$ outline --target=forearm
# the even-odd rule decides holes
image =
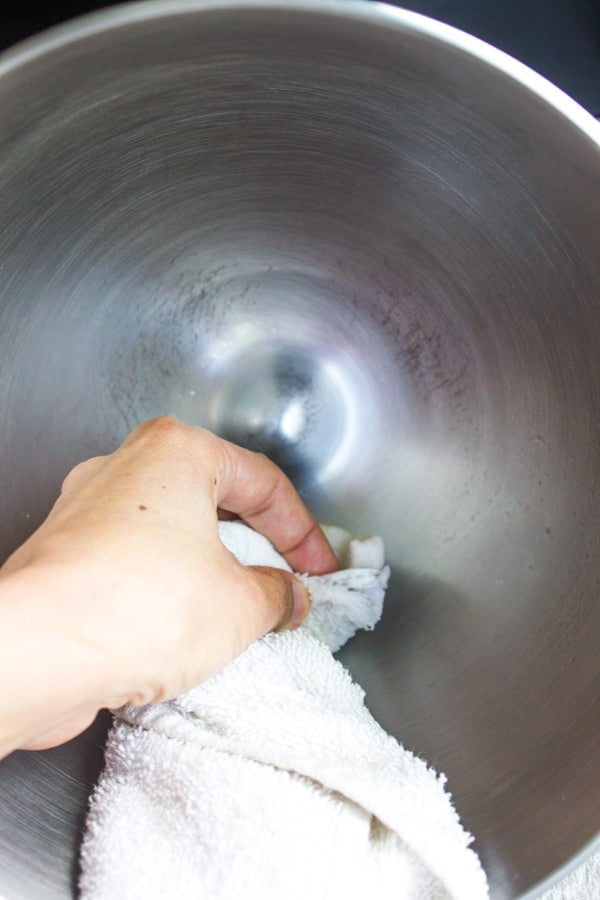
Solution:
[[[99,680],[101,665],[96,649],[82,644],[77,629],[74,608],[76,583],[70,577],[62,577],[60,572],[41,571],[32,566],[7,573],[0,569],[0,634],[2,645],[0,656],[0,758],[16,748],[33,744],[39,736],[68,720],[86,714],[100,697]]]

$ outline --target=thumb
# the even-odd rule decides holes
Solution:
[[[311,595],[301,580],[283,569],[263,566],[251,566],[247,568],[252,575],[258,588],[259,601],[261,606],[261,613],[259,617],[262,621],[261,634],[276,630],[297,628],[309,613],[311,606]]]

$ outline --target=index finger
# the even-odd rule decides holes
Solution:
[[[338,564],[334,553],[316,519],[309,513],[289,479],[273,462],[263,455],[242,448],[221,439],[217,447],[219,476],[216,488],[217,507],[237,515],[250,526],[267,537],[295,571],[318,575],[337,570]]]

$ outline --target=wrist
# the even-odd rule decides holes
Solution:
[[[95,647],[87,642],[78,627],[79,613],[85,601],[85,593],[78,596],[76,575],[71,571],[65,573],[59,568],[31,564],[8,571],[0,570],[0,632],[3,642],[3,649],[0,659],[0,757],[12,750],[35,742],[38,737],[69,719],[80,717],[84,711],[97,710],[103,703],[105,662]]]

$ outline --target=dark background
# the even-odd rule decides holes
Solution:
[[[421,0],[417,2],[394,3],[449,23],[475,35],[504,50],[541,73],[563,89],[596,116],[600,116],[600,0]],[[20,3],[0,1],[0,50],[49,26],[92,10],[116,4],[95,0],[56,0],[24,0]]]

